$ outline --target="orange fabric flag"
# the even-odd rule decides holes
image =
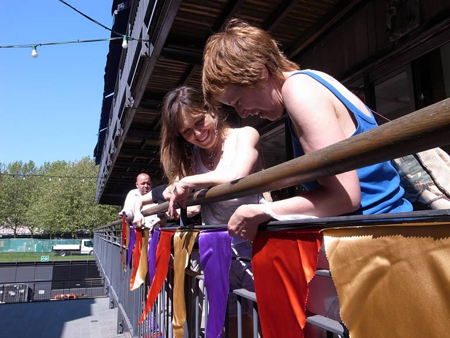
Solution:
[[[122,224],[121,239],[120,256],[122,265],[124,265],[124,247],[126,243],[126,236],[127,226],[128,228],[126,217],[122,217]]]
[[[321,246],[321,236],[318,230],[286,230],[284,231],[259,231],[253,243],[253,254],[252,263],[254,275],[255,289],[262,331],[264,338],[279,338],[281,333],[284,338],[296,338],[303,337],[303,331],[306,321],[305,311],[308,292],[308,284],[314,276],[317,264],[318,253]]]
[[[154,303],[162,287],[168,271],[169,265],[170,256],[172,245],[172,237],[175,231],[161,231],[157,249],[156,251],[155,274],[152,282],[147,294],[146,304],[143,312],[140,318],[138,325],[140,325],[145,319],[147,315]]]
[[[138,229],[134,228],[135,234],[135,244],[133,249],[132,260],[132,272],[130,278],[130,282],[129,286],[130,290],[134,290],[135,280],[139,265],[142,242],[142,229]]]

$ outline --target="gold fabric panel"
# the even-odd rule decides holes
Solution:
[[[185,274],[185,270],[189,261],[189,257],[199,231],[176,231],[173,238],[174,244],[174,277],[173,300],[173,320],[172,320],[174,336],[180,338],[184,337],[184,324],[186,320],[186,310],[184,286]]]
[[[323,230],[324,242],[332,276],[339,296],[341,318],[349,330],[351,337],[378,337],[382,338],[391,337],[444,337],[450,335],[450,223],[433,224],[398,225],[385,225]]]

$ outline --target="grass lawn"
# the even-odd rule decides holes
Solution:
[[[0,253],[0,262],[17,262],[54,261],[82,260],[93,260],[95,259],[93,255],[68,255],[63,257],[58,255],[54,253],[47,253],[43,252],[35,253],[11,252],[6,253]],[[46,259],[48,255],[48,260]]]

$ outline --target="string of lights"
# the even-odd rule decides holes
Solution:
[[[60,45],[70,44],[85,43],[89,43],[105,41],[122,40],[122,48],[127,50],[128,46],[128,41],[139,41],[148,42],[149,40],[137,38],[137,39],[127,35],[119,33],[102,24],[101,23],[85,14],[63,0],[59,0],[60,2],[69,7],[84,17],[98,25],[110,31],[119,36],[107,38],[89,39],[84,39],[65,41],[48,42],[32,43],[24,44],[4,45],[0,45],[0,48],[6,49],[7,48],[32,48],[31,56],[35,58],[38,56],[37,48],[41,46]]]
[[[88,43],[104,41],[109,41],[113,40],[122,39],[122,49],[128,49],[128,40],[139,40],[126,36],[122,37],[118,37],[106,38],[94,39],[78,40],[66,41],[52,42],[34,43],[24,44],[10,45],[6,45],[0,46],[0,48],[32,48],[31,57],[37,57],[38,55],[37,51],[37,47],[41,46],[60,45],[67,44],[84,43]]]
[[[57,0],[67,6],[81,15],[91,21],[107,30],[108,30],[119,36],[125,36],[122,34],[117,32],[102,24],[96,20],[87,15],[68,3],[62,0]]]

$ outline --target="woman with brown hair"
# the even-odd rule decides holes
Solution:
[[[262,163],[259,150],[259,134],[253,127],[231,128],[220,113],[207,107],[200,92],[190,87],[183,86],[169,92],[164,99],[162,114],[161,150],[160,158],[170,186],[166,189],[165,195],[169,200],[169,216],[178,217],[177,206],[185,207],[187,197],[194,190],[210,187],[215,185],[232,181],[250,174],[262,168]],[[227,224],[230,217],[237,208],[244,204],[256,204],[262,202],[262,195],[252,195],[218,202],[206,203],[201,206],[202,223],[206,225]],[[253,290],[253,277],[250,264],[239,260],[233,260],[230,271],[230,289],[243,288]],[[232,251],[234,256],[251,258],[251,243],[240,237],[232,237]],[[231,293],[228,312],[236,316],[236,301]],[[145,196],[135,210],[135,223],[142,219],[142,214],[137,212],[145,202]],[[250,312],[250,304],[247,304],[243,311]]]
[[[232,106],[242,118],[254,115],[264,119],[276,120],[286,114],[289,128],[292,138],[295,157],[310,153],[376,127],[377,124],[369,108],[357,97],[330,75],[316,70],[300,70],[299,66],[286,58],[270,34],[239,19],[232,19],[222,32],[216,33],[209,38],[204,51],[203,78],[203,91],[207,102],[212,105],[219,103]],[[265,204],[244,205],[237,209],[228,223],[229,233],[253,240],[259,225],[273,218],[281,220],[287,215],[298,214],[313,217],[322,217],[349,214],[373,214],[412,211],[411,204],[403,198],[404,192],[400,185],[399,175],[390,162],[384,162],[336,175],[322,178],[306,187],[308,191],[287,199]]]

